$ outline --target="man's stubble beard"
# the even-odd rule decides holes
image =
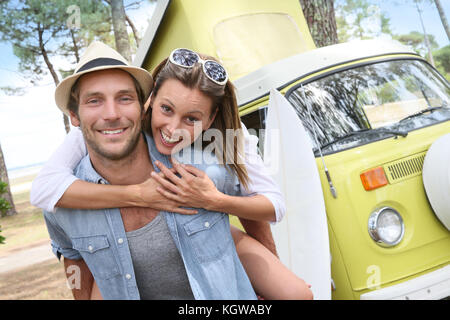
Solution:
[[[139,141],[140,135],[144,133],[142,133],[142,126],[140,122],[139,122],[136,132],[133,136],[131,136],[124,150],[119,153],[113,153],[103,149],[91,136],[89,131],[84,126],[80,124],[80,128],[82,131],[84,139],[86,143],[90,148],[94,152],[101,158],[105,160],[117,161],[125,159],[129,156],[135,151]]]

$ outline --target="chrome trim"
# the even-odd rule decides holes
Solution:
[[[404,223],[400,213],[396,210],[390,207],[385,206],[371,213],[368,220],[368,230],[369,234],[374,241],[379,245],[383,247],[391,247],[396,245],[401,242],[404,236]],[[401,233],[398,239],[394,242],[389,243],[382,240],[378,233],[377,229],[377,225],[378,219],[381,213],[386,210],[390,210],[394,212],[399,218],[401,225]]]

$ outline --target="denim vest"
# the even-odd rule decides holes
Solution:
[[[85,210],[58,208],[55,213],[43,212],[52,242],[53,251],[59,259],[61,255],[69,259],[84,259],[95,279],[104,299],[140,299],[135,277],[131,256],[123,223],[119,209]],[[180,253],[185,266],[190,285],[195,299],[257,299],[254,291],[238,257],[230,231],[229,219],[227,214],[199,209],[197,215],[184,215],[161,211],[167,223],[171,235]],[[184,160],[188,154],[178,158],[179,162],[189,163],[198,162],[200,158],[200,164],[193,164],[199,169],[205,171],[221,192],[232,195],[238,194],[239,190],[236,177],[230,173],[211,156],[204,162],[201,149],[189,148],[182,151],[190,153],[189,161]],[[88,154],[80,163],[76,169],[75,174],[80,179],[95,183],[107,183],[93,168]],[[150,157],[153,163],[157,160],[171,168],[169,158],[157,152],[153,139],[146,135]],[[76,280],[73,276],[69,276],[69,282]]]

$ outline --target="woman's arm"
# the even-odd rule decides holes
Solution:
[[[58,207],[68,208],[87,209],[117,208],[126,207],[149,207],[154,209],[179,213],[184,214],[197,214],[196,210],[180,208],[181,204],[166,198],[159,193],[156,189],[159,185],[154,179],[149,179],[141,185],[107,185],[90,183],[85,181],[79,180],[74,181],[68,188],[56,205]]]
[[[250,182],[247,190],[242,187],[241,191],[244,196],[231,196],[223,193],[217,190],[214,184],[204,172],[190,165],[179,164],[173,160],[173,168],[181,175],[181,179],[161,163],[155,163],[164,175],[153,176],[164,188],[157,188],[166,198],[171,199],[189,207],[203,208],[214,211],[219,211],[238,216],[240,218],[251,220],[277,222],[281,220],[285,213],[285,207],[284,200],[280,191],[273,179],[269,176],[262,160],[258,153],[257,149],[258,137],[250,135],[243,125],[245,144],[245,164],[247,169]]]
[[[241,121],[242,131],[243,129],[244,143],[245,163],[248,175],[250,181],[247,188],[241,188],[241,193],[246,196],[258,194],[263,196],[270,201],[275,211],[275,219],[270,221],[280,222],[286,213],[285,201],[279,187],[270,175],[258,151],[258,137],[250,134],[244,124]]]
[[[78,179],[73,174],[74,169],[80,161],[86,154],[86,150],[81,131],[77,128],[72,128],[61,145],[57,149],[43,167],[35,179],[32,184],[30,195],[30,201],[32,205],[39,207],[49,212],[54,212],[56,204],[69,186]]]
[[[161,163],[156,160],[155,164],[161,171],[163,175],[152,172],[152,177],[159,182],[162,186],[155,189],[167,198],[180,203],[187,207],[202,208],[212,211],[219,211],[234,215],[246,219],[264,221],[275,221],[275,212],[272,203],[265,197],[261,195],[248,196],[231,196],[218,191],[212,180],[208,177],[206,173],[190,165],[186,165],[178,163],[172,160],[174,169],[182,176],[179,177]]]
[[[94,209],[139,206],[144,207],[150,207],[154,209],[189,214],[193,214],[197,211],[180,208],[180,204],[165,198],[156,191],[157,182],[149,178],[143,185],[118,186],[95,184],[77,179],[74,175],[74,170],[83,157],[86,156],[87,152],[81,131],[75,127],[69,133],[62,144],[52,155],[33,182],[30,196],[30,200],[33,205],[53,213],[56,207],[86,209]]]

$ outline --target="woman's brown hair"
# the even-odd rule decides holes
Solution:
[[[152,92],[152,97],[156,96],[160,88],[165,81],[169,79],[175,79],[179,81],[189,88],[196,88],[204,94],[212,99],[212,103],[211,117],[215,114],[215,118],[210,128],[215,128],[221,132],[223,139],[222,143],[215,141],[216,145],[216,154],[231,171],[236,174],[241,184],[247,189],[249,180],[246,168],[243,161],[243,137],[235,92],[233,84],[228,80],[226,85],[219,85],[210,80],[203,72],[201,64],[197,63],[191,68],[184,68],[173,64],[164,59],[153,71],[152,76],[154,80],[154,86]],[[151,135],[151,118],[152,108],[149,107],[145,115],[144,122],[144,130]],[[226,129],[233,129],[235,134],[233,135],[234,143],[230,146],[227,142]],[[203,60],[213,60],[218,61],[215,58],[199,54]],[[205,142],[202,147],[206,147]],[[220,151],[218,156],[217,151]]]

